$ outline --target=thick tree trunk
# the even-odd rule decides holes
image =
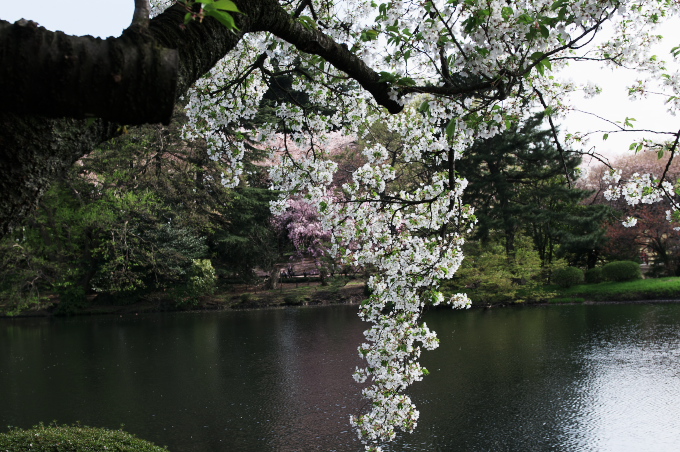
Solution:
[[[376,82],[380,77],[344,46],[337,44],[317,30],[309,30],[299,24],[274,0],[235,0],[243,14],[234,14],[239,31],[230,30],[211,18],[182,27],[186,10],[176,4],[151,21],[145,33],[125,32],[122,37],[103,41],[89,37],[72,37],[42,29],[30,21],[12,25],[0,20],[0,84],[5,92],[0,95],[0,238],[21,221],[36,205],[38,200],[53,179],[100,143],[121,134],[121,127],[115,123],[127,124],[166,121],[176,98],[184,93],[234,47],[245,33],[268,31],[294,44],[303,51],[319,55],[354,78],[374,96],[378,102],[394,113],[402,107],[388,96],[389,85]],[[69,119],[48,119],[61,116]]]
[[[77,90],[71,82],[63,82],[70,87],[71,106],[54,99],[44,99],[40,102],[30,98],[25,102],[19,98],[3,99],[0,104],[12,103],[19,105],[14,112],[7,112],[10,107],[0,109],[0,132],[0,237],[8,232],[36,207],[38,201],[51,182],[80,158],[93,150],[95,146],[120,134],[122,129],[118,124],[104,120],[50,119],[42,114],[82,117],[90,114],[90,101],[78,97]],[[163,89],[153,91],[147,95],[138,91],[138,98],[125,95],[128,109],[135,112],[131,118],[115,114],[111,117],[123,123],[144,122],[139,113],[159,109],[158,104],[173,105],[177,96],[181,95],[201,76],[236,45],[241,36],[228,30],[216,21],[209,21],[182,29],[178,26],[183,22],[183,9],[174,6],[151,22],[150,35],[164,48],[172,48],[177,60],[173,84],[165,83]],[[116,44],[129,46],[125,49],[116,46],[121,53],[139,54],[134,39]],[[5,80],[12,77],[6,68],[0,74],[0,85],[8,86]],[[145,122],[156,122],[167,119],[152,113]],[[143,71],[135,75],[141,78],[153,77],[154,71]],[[111,73],[103,75],[102,84],[110,86]],[[35,108],[36,114],[29,114],[31,104],[52,104]],[[86,41],[83,46],[88,47],[92,38],[71,38]],[[11,64],[17,74],[22,75],[22,67]],[[139,86],[154,82],[151,78],[134,85]],[[49,49],[59,52],[59,46],[48,45]],[[6,54],[0,53],[0,61],[6,62]],[[59,105],[66,110],[61,112],[54,108]],[[109,95],[116,95],[115,86]],[[141,46],[148,46],[147,39]],[[51,61],[56,57],[44,58]]]
[[[14,63],[0,65],[0,77],[4,89],[0,90],[0,111],[24,114],[36,114],[49,117],[100,118],[127,124],[139,124],[149,122],[163,122],[167,124],[172,116],[178,69],[177,51],[159,46],[147,33],[128,31],[119,38],[100,39],[88,36],[76,37],[50,31],[26,20],[11,24],[0,20],[0,61]]]

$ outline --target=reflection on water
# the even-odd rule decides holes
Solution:
[[[615,327],[600,331],[581,351],[587,377],[581,382],[578,404],[570,423],[571,431],[569,445],[574,450],[678,450],[680,442],[678,411],[680,407],[680,344],[678,319],[661,310],[654,310],[641,317],[638,322],[628,321]]]
[[[677,451],[680,441],[680,305],[603,305],[599,306],[563,306],[528,308],[504,308],[473,312],[469,317],[460,313],[438,314],[427,319],[430,326],[441,332],[442,346],[423,358],[433,375],[428,381],[414,388],[415,401],[421,408],[421,430],[403,439],[406,448],[395,447],[390,450],[543,451]]]
[[[0,321],[0,426],[13,425],[27,427],[40,421],[75,422],[115,428],[125,423],[126,429],[176,451],[361,451],[348,424],[349,414],[358,412],[362,403],[350,373],[361,362],[355,352],[365,326],[357,319],[355,306],[326,308],[160,315],[127,318],[23,319]],[[421,412],[420,425],[413,435],[401,435],[390,451],[675,451],[680,441],[680,305],[604,305],[490,309],[463,312],[441,311],[428,313],[426,322],[441,335],[441,348],[422,357],[431,374],[410,391]]]

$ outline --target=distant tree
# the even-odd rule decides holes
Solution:
[[[608,260],[631,260],[644,262],[646,259],[652,266],[652,274],[678,275],[680,260],[680,234],[675,229],[676,225],[669,223],[667,215],[670,206],[658,203],[652,204],[639,203],[634,205],[621,198],[612,201],[605,199],[604,194],[609,185],[602,177],[611,170],[604,165],[595,165],[589,172],[586,178],[578,182],[582,187],[593,190],[593,194],[587,199],[587,203],[610,205],[617,211],[617,215],[611,218],[607,227],[608,244],[603,250],[604,257]],[[677,180],[680,176],[680,162],[668,154],[662,155],[656,152],[642,152],[634,155],[624,155],[612,160],[611,165],[621,171],[621,180],[625,182],[634,178],[635,174],[651,174],[658,178],[665,172],[668,180]],[[636,224],[631,227],[623,226],[621,220],[632,217]]]
[[[276,229],[280,234],[291,242],[297,255],[301,257],[306,256],[313,257],[318,263],[325,254],[327,250],[327,244],[330,238],[330,232],[324,229],[320,221],[318,213],[313,205],[301,199],[291,199],[288,203],[288,208],[283,214],[273,218],[273,222]]]
[[[267,189],[252,187],[241,187],[231,191],[228,203],[223,211],[227,222],[209,236],[209,243],[213,252],[213,259],[220,268],[233,273],[248,281],[254,279],[255,275],[254,271],[256,267],[269,271],[279,256],[277,244],[277,232],[271,223],[272,217],[268,204],[276,197],[275,193]]]
[[[659,204],[641,206],[634,211],[638,223],[633,227],[626,227],[619,221],[612,222],[608,227],[609,244],[604,250],[605,256],[610,260],[631,260],[651,265],[651,275],[680,276],[680,235],[674,228],[675,226],[666,220],[666,211],[664,206]]]

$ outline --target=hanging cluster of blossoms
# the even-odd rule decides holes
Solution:
[[[673,198],[675,194],[673,186],[669,181],[659,179],[650,174],[644,174],[634,173],[625,183],[620,183],[621,179],[621,170],[613,169],[603,175],[603,181],[609,184],[603,195],[609,201],[614,201],[620,199],[624,199],[629,206],[635,206],[639,204],[653,204],[667,200],[671,200],[672,210],[668,210],[666,216],[668,221],[674,221],[674,216],[673,212],[677,210],[677,206]],[[623,226],[629,228],[637,225],[637,218],[629,216],[621,222]]]
[[[456,308],[467,308],[471,302],[462,294],[446,299],[438,289],[440,282],[452,276],[461,264],[463,239],[474,223],[473,211],[460,201],[466,182],[456,176],[456,160],[474,140],[492,137],[540,108],[553,120],[569,112],[569,93],[583,89],[555,76],[558,70],[579,59],[599,59],[606,64],[634,66],[653,74],[665,73],[662,60],[650,58],[647,49],[659,39],[651,32],[653,25],[679,10],[675,0],[425,0],[386,0],[382,3],[365,0],[308,0],[284,3],[294,21],[309,31],[328,37],[359,58],[391,87],[390,98],[405,106],[400,115],[391,115],[351,78],[320,56],[301,53],[294,45],[265,32],[243,35],[236,48],[194,87],[187,97],[187,137],[205,139],[214,158],[229,163],[232,171],[223,178],[228,186],[238,183],[247,146],[275,147],[277,163],[270,171],[272,187],[283,194],[271,207],[279,215],[291,207],[291,196],[314,207],[324,230],[330,232],[331,255],[342,263],[371,270],[373,275],[367,283],[372,295],[361,306],[360,317],[371,324],[358,351],[367,363],[354,374],[370,404],[369,411],[352,417],[351,422],[369,450],[379,450],[381,443],[392,440],[398,430],[411,431],[416,425],[419,413],[404,390],[427,372],[417,362],[422,350],[437,347],[437,337],[420,319],[424,306],[448,303]],[[327,152],[329,138],[338,130],[362,143],[365,163],[353,172],[349,181],[339,186],[333,183],[337,167]],[[610,194],[643,203],[656,198],[658,193],[634,185]],[[595,46],[586,47],[606,22],[610,24],[611,38]],[[672,97],[680,86],[678,75],[663,77]],[[597,87],[586,86],[588,93],[597,94]]]
[[[661,201],[673,191],[673,187],[671,183],[667,181],[660,182],[658,178],[654,178],[651,174],[647,174],[641,175],[635,172],[628,181],[622,185],[617,185],[621,178],[621,170],[613,170],[603,176],[603,180],[611,183],[605,191],[604,196],[609,202],[620,198],[624,198],[628,205],[633,206],[640,204],[653,204]]]

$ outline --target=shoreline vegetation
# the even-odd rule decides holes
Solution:
[[[326,278],[327,284],[322,284],[319,278],[306,278],[288,278],[281,281],[276,289],[264,289],[262,285],[246,284],[224,284],[218,287],[215,294],[203,296],[192,300],[178,300],[169,292],[151,292],[130,300],[121,297],[117,298],[101,295],[89,297],[87,305],[65,310],[60,308],[60,299],[55,295],[50,295],[38,304],[33,304],[18,312],[5,311],[0,303],[0,318],[29,317],[44,317],[66,315],[104,315],[108,314],[123,315],[160,312],[243,310],[283,307],[346,304],[358,304],[367,298],[365,280],[343,277]]]
[[[3,312],[0,304],[0,318],[29,317],[45,317],[63,315],[131,315],[144,313],[194,311],[215,311],[346,304],[359,304],[369,296],[364,280],[344,277],[327,278],[327,285],[322,285],[318,278],[290,278],[283,281],[277,289],[265,290],[261,286],[241,284],[224,284],[215,294],[201,297],[193,301],[179,304],[164,292],[150,293],[131,301],[123,301],[101,296],[91,297],[87,305],[65,312],[59,310],[59,299],[55,296],[48,296],[45,301],[18,312]],[[538,292],[546,295],[537,300],[528,300],[521,302],[486,302],[475,296],[474,291],[468,293],[472,300],[472,307],[488,308],[498,306],[571,304],[680,302],[680,277],[665,277],[623,282],[603,282],[592,284],[580,284],[564,289],[555,285],[543,285]]]

